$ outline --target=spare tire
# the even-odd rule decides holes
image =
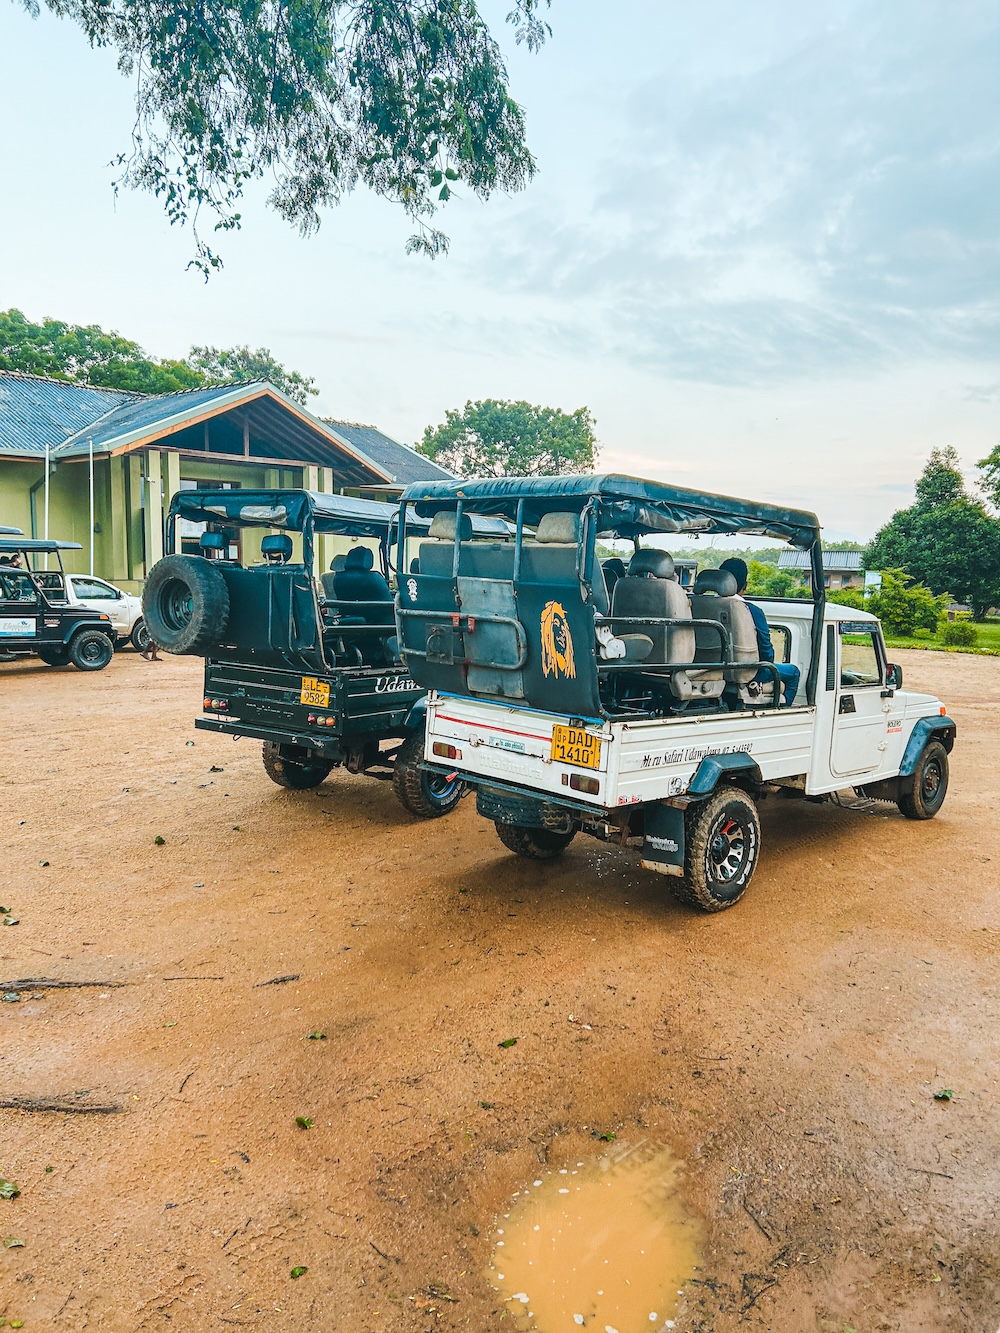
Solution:
[[[219,642],[227,626],[230,610],[229,593],[223,574],[211,561],[201,556],[169,555],[157,562],[148,576],[143,594],[143,615],[150,637],[159,646],[174,655],[203,655]]]

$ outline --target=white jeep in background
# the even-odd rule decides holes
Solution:
[[[48,590],[54,594],[61,590],[68,605],[86,607],[102,613],[108,617],[114,630],[118,648],[129,642],[140,653],[148,646],[149,636],[144,622],[141,598],[120,589],[108,581],[92,575],[48,572],[38,576],[43,582],[48,581]]]

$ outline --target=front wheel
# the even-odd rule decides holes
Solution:
[[[114,643],[109,635],[97,630],[86,630],[75,635],[68,648],[68,660],[80,671],[95,671],[103,669],[111,662],[114,655]]]
[[[926,820],[934,817],[941,808],[947,792],[949,776],[948,753],[940,741],[930,741],[923,750],[914,769],[912,790],[900,796],[897,804],[902,814],[909,819]]]
[[[669,884],[672,891],[680,900],[707,912],[722,911],[736,903],[748,887],[758,859],[760,840],[760,827],[757,809],[751,797],[737,787],[723,787],[687,811],[685,833],[686,853],[683,879],[670,879]]]
[[[136,622],[129,637],[132,645],[136,652],[143,653],[148,651],[151,641],[151,637],[144,620],[140,618]]]
[[[508,850],[526,859],[547,860],[559,857],[572,840],[576,831],[572,829],[566,832],[495,822],[498,837]]]
[[[308,790],[320,785],[329,775],[334,765],[302,747],[264,742],[262,757],[266,773],[276,784],[290,790]]]
[[[424,736],[422,730],[413,733],[404,740],[397,753],[394,765],[392,782],[396,797],[408,812],[420,818],[436,818],[451,812],[459,802],[465,789],[461,780],[428,770],[424,765]]]

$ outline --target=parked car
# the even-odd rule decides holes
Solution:
[[[129,643],[139,652],[145,651],[149,644],[149,635],[143,618],[141,597],[125,592],[109,582],[91,575],[67,574],[65,578],[66,600],[72,605],[84,606],[106,614],[115,630],[119,646]]]
[[[710,912],[736,903],[751,881],[762,843],[757,804],[766,797],[833,799],[845,788],[892,803],[910,820],[930,819],[944,803],[956,726],[936,696],[902,690],[902,669],[888,662],[880,623],[866,612],[824,602],[819,524],[812,514],[617,475],[414,483],[401,496],[400,541],[413,513],[450,541],[421,543],[415,569],[400,583],[397,604],[400,656],[416,683],[428,689],[425,762],[476,789],[478,812],[494,823],[501,842],[519,856],[543,860],[559,855],[579,831],[619,845],[641,845],[642,866],[664,875],[677,898]],[[808,553],[813,573],[813,599],[754,599],[768,622],[776,659],[799,669],[781,672],[762,657],[753,618],[731,572],[702,570],[689,594],[680,586],[662,536],[689,532],[766,535]],[[633,541],[634,553],[610,598],[595,547],[596,538]],[[516,523],[515,543],[502,547],[475,539],[469,519],[485,513]],[[794,697],[781,707],[781,676],[798,683]]]
[[[143,598],[145,620],[154,639],[165,651],[205,658],[203,712],[195,727],[260,739],[265,771],[276,784],[298,790],[318,787],[335,767],[392,781],[398,800],[414,815],[434,818],[452,810],[464,792],[460,782],[423,766],[424,692],[401,665],[397,651],[391,578],[390,545],[395,532],[396,507],[381,502],[298,490],[193,490],[178,492],[171,500],[167,531],[168,552],[174,550],[177,519],[207,526],[200,540],[204,555],[168,554],[149,571]],[[248,566],[224,557],[234,544],[232,533],[247,528],[264,529],[261,563]],[[318,541],[324,535],[367,539],[334,559],[330,571],[314,576]],[[493,521],[492,527],[507,536],[506,526]]]
[[[2,534],[0,538],[0,646],[6,654],[34,654],[50,666],[73,665],[84,671],[104,669],[112,660],[116,636],[108,614],[68,602],[61,553],[65,550],[81,550],[80,544]],[[46,570],[39,567],[44,560],[54,555],[60,567],[56,570]]]

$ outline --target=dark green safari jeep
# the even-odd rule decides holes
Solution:
[[[35,654],[49,666],[73,665],[83,671],[101,670],[110,663],[114,655],[115,632],[107,614],[68,603],[61,551],[82,549],[79,543],[23,537],[16,528],[0,529],[0,651],[4,659],[17,654]],[[48,569],[49,557],[55,556],[56,569]]]
[[[397,798],[414,816],[437,817],[454,809],[465,787],[450,775],[430,772],[423,764],[424,689],[415,683],[399,658],[390,583],[397,510],[392,504],[301,490],[202,490],[179,491],[172,499],[167,526],[167,554],[150,572],[143,595],[144,620],[154,641],[166,651],[205,658],[203,713],[195,727],[262,740],[264,769],[276,784],[299,791],[320,785],[334,767],[392,781]],[[315,569],[327,564],[331,567],[317,577]]]

